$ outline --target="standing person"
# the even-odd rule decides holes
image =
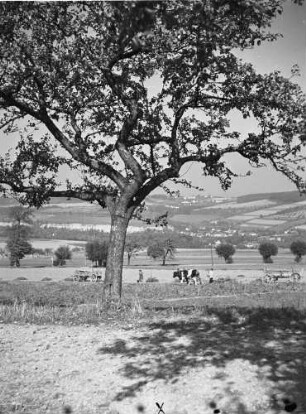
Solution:
[[[211,268],[208,273],[208,279],[209,283],[212,283],[213,281],[213,268]]]
[[[143,272],[142,270],[139,270],[139,278],[137,282],[140,283],[142,283],[144,279]]]

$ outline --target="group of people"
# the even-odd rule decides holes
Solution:
[[[211,267],[208,272],[207,276],[209,284],[210,282],[211,284],[214,280],[214,278],[213,267]],[[142,283],[144,281],[144,277],[143,272],[142,270],[139,270],[139,276],[137,282],[138,283]],[[180,269],[177,270],[180,271]]]

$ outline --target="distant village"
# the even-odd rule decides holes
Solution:
[[[237,197],[221,197],[204,194],[198,195],[170,197],[164,194],[158,194],[148,197],[146,204],[146,216],[154,218],[167,213],[167,228],[171,231],[186,236],[186,241],[182,243],[196,247],[209,247],[224,243],[230,243],[238,248],[257,249],[260,243],[267,240],[275,243],[280,247],[286,247],[294,240],[306,238],[306,199],[293,196],[288,192],[278,198],[272,194]],[[102,233],[107,234],[110,230],[110,223],[107,210],[102,212],[92,204],[63,200],[52,202],[34,213],[34,219],[33,236],[39,238],[73,238],[80,240],[97,237]],[[134,219],[130,224],[128,233],[141,233],[148,230],[159,232],[163,231],[164,227],[146,224]],[[8,223],[7,213],[10,206],[3,203],[0,212],[0,234],[4,238],[5,228]]]
[[[305,237],[306,233],[306,216],[303,224],[294,221],[286,222],[283,220],[271,220],[268,208],[270,204],[268,200],[262,200],[237,204],[237,197],[222,197],[207,195],[200,196],[185,196],[173,200],[169,199],[164,207],[177,211],[183,211],[188,208],[190,216],[193,218],[198,216],[200,211],[225,211],[218,218],[211,220],[205,220],[205,223],[200,225],[192,219],[189,224],[175,222],[175,214],[171,222],[173,227],[184,234],[202,239],[205,245],[209,246],[211,244],[215,246],[224,242],[229,242],[241,248],[247,248],[252,249],[257,248],[262,241],[268,240],[277,243],[279,246],[286,245],[300,236]],[[244,214],[252,218],[256,216],[257,220],[244,222],[242,215],[240,220],[238,213]],[[286,204],[280,204],[278,208],[281,211],[288,207]],[[271,214],[276,209],[275,204],[271,203]],[[301,207],[306,201],[295,203]],[[290,204],[289,207],[293,206],[296,204]],[[205,219],[205,213],[202,218]]]

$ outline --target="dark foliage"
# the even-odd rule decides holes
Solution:
[[[106,264],[108,248],[108,242],[105,240],[94,240],[89,242],[86,245],[86,254],[88,259],[95,263],[95,265],[100,267],[104,266],[105,268]]]
[[[295,255],[295,260],[298,264],[302,259],[302,256],[306,255],[306,242],[302,240],[298,240],[291,243],[290,248],[291,252]]]
[[[260,254],[262,255],[264,263],[273,263],[272,257],[270,256],[276,256],[278,253],[278,248],[274,243],[268,242],[264,242],[260,244],[258,249]]]
[[[60,246],[54,253],[56,258],[53,262],[53,265],[56,266],[62,266],[66,264],[66,261],[71,259],[72,257],[72,253],[69,247],[70,246]]]

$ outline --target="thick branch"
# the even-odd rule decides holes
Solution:
[[[133,100],[130,101],[131,113],[129,118],[124,121],[119,137],[116,143],[116,148],[126,167],[132,171],[138,183],[142,184],[146,177],[145,173],[142,169],[140,165],[128,149],[128,142],[131,134],[135,126],[140,115],[140,112],[138,108],[138,104]]]
[[[0,91],[0,96],[3,100],[6,107],[13,106],[17,107],[21,112],[22,114],[26,114],[30,115],[36,119],[41,121],[41,116],[40,112],[32,108],[28,105],[25,103],[14,98],[10,92]]]
[[[172,167],[166,168],[153,177],[138,191],[133,199],[133,203],[134,205],[138,205],[155,189],[170,178],[174,178],[179,176],[179,171],[181,166],[180,164],[178,169],[176,169]]]
[[[60,190],[54,190],[50,189],[52,190],[47,191],[47,197],[44,198],[57,197],[76,198],[81,200],[90,202],[97,201],[102,205],[108,194],[102,192],[96,191],[72,190],[74,189]],[[14,193],[21,194],[29,195],[39,193],[40,190],[34,186],[23,186],[22,184],[18,184],[13,183],[8,180],[1,179],[0,183],[8,186],[12,189]]]
[[[217,161],[224,155],[228,153],[231,153],[236,152],[240,153],[240,149],[241,145],[237,146],[230,146],[232,145],[220,150],[216,148],[216,152],[212,152],[208,154],[196,154],[184,157],[180,159],[181,163],[181,165],[194,161],[204,163],[215,161]]]
[[[178,142],[177,137],[177,131],[181,120],[184,114],[188,107],[188,106],[184,105],[177,111],[172,129],[171,134],[171,145],[172,151],[170,157],[170,163],[173,168],[177,169],[178,167],[178,160],[180,159],[180,155]]]
[[[131,47],[131,49],[125,52],[120,53],[110,61],[109,65],[109,69],[112,70],[112,69],[119,61],[130,58],[144,52],[145,51],[141,48],[136,48],[132,49]]]

